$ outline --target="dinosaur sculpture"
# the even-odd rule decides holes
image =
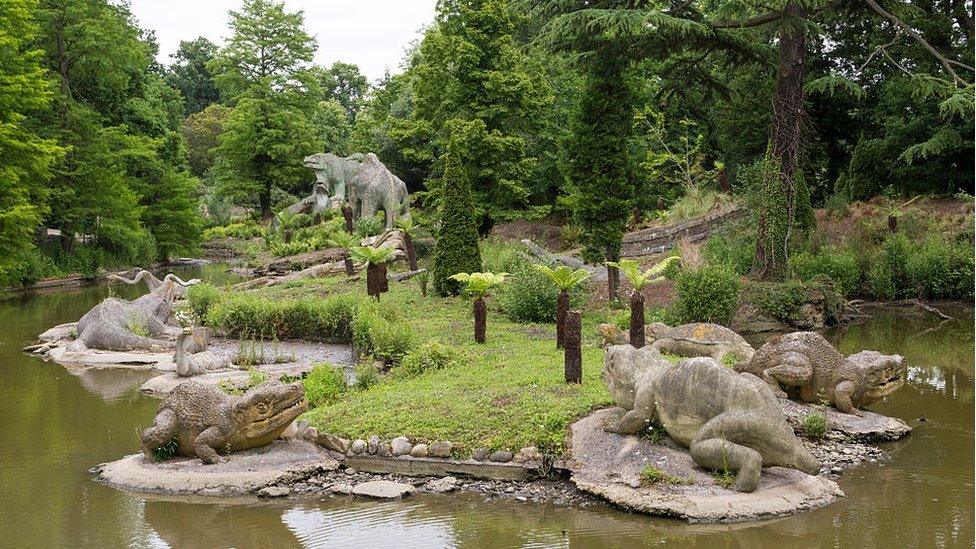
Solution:
[[[293,420],[308,408],[302,383],[285,384],[277,381],[264,382],[239,396],[227,395],[218,389],[192,381],[182,383],[162,401],[155,418],[154,425],[143,431],[141,438],[143,452],[147,459],[154,459],[154,451],[175,439],[178,445],[177,454],[189,457],[198,457],[207,465],[226,460],[218,455],[218,451],[230,452],[263,446],[277,439]]]
[[[364,217],[372,217],[381,209],[386,213],[386,229],[393,229],[397,217],[409,217],[409,197],[405,183],[389,171],[374,153],[368,153],[353,178],[347,182],[347,197],[355,220]]]
[[[316,187],[320,184],[325,186],[326,191],[331,193],[337,200],[342,201],[346,199],[347,184],[357,173],[364,158],[364,154],[356,153],[343,158],[331,153],[326,152],[306,156],[303,160],[303,164],[314,171],[316,179]]]
[[[651,422],[659,422],[671,438],[689,449],[693,460],[704,468],[736,470],[735,491],[752,492],[758,487],[762,466],[781,466],[797,469],[812,475],[819,473],[820,465],[798,440],[768,386],[754,375],[738,374],[711,358],[700,357],[687,359],[673,366],[657,351],[647,347],[636,349],[629,345],[618,345],[607,348],[603,378],[613,398],[626,413],[607,430],[622,434],[635,434],[647,428]]]
[[[153,292],[142,296],[131,302],[116,298],[107,298],[87,312],[77,323],[76,345],[79,341],[89,348],[119,351],[166,349],[173,345],[169,337],[176,335],[177,328],[169,323],[173,311],[169,301]]]
[[[114,274],[110,274],[106,277],[112,281],[118,281],[130,285],[136,285],[144,279],[151,294],[157,295],[170,303],[185,296],[186,288],[201,281],[196,278],[184,281],[176,275],[172,273],[167,274],[162,281],[146,269],[140,269],[132,279]]]
[[[646,328],[647,335],[653,338],[651,347],[664,353],[687,357],[709,356],[717,360],[722,361],[726,355],[731,354],[742,360],[749,360],[755,352],[753,348],[742,336],[727,328],[717,324],[709,323],[691,323],[672,328],[660,323],[653,323]]]
[[[311,195],[288,207],[282,210],[291,214],[307,214],[313,217],[325,211],[329,210],[332,206],[332,201],[328,194],[328,190],[326,185],[322,183],[316,183],[314,187]],[[277,226],[278,222],[277,218],[272,222]]]
[[[216,352],[207,350],[209,343],[209,332],[206,328],[197,327],[183,329],[177,336],[175,346],[174,362],[176,366],[176,373],[178,377],[189,377],[202,374],[208,371],[229,367],[231,363],[229,357]]]
[[[796,332],[772,338],[756,352],[750,361],[740,363],[735,366],[737,371],[751,373],[763,379],[781,399],[788,396],[781,386],[785,386],[803,401],[816,403],[825,400],[844,413],[861,415],[857,408],[871,404],[891,394],[904,385],[906,374],[904,358],[898,355],[883,355],[875,351],[863,351],[847,358],[816,332]]]

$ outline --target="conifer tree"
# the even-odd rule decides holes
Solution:
[[[434,254],[433,281],[435,292],[441,296],[456,295],[460,290],[460,283],[450,277],[459,273],[481,272],[482,268],[477,229],[475,223],[473,198],[467,175],[461,165],[452,144],[446,154],[442,190],[442,208],[441,217]]]

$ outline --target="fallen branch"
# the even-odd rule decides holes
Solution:
[[[401,273],[396,273],[389,276],[389,280],[396,282],[401,282],[409,279],[413,277],[426,272],[426,269],[418,269],[416,270],[403,272]]]
[[[881,307],[897,307],[912,306],[917,307],[935,315],[944,320],[952,320],[953,318],[936,308],[924,303],[917,299],[903,299],[905,300],[900,300],[885,302],[866,303],[865,306]]]

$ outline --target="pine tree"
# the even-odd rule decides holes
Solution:
[[[454,274],[480,272],[482,268],[477,229],[475,223],[472,192],[467,176],[451,146],[446,154],[442,190],[442,207],[441,218],[434,255],[433,276],[433,285],[436,293],[443,296],[458,294],[461,284],[449,278]]]

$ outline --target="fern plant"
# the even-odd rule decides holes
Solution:
[[[570,303],[570,291],[589,278],[590,273],[583,269],[575,269],[562,265],[552,268],[546,265],[536,264],[535,269],[545,274],[559,290],[556,309],[557,348],[563,348],[565,343],[565,322]]]
[[[463,284],[462,293],[467,296],[474,297],[473,309],[475,329],[475,342],[480,343],[485,343],[486,325],[486,305],[484,299],[492,289],[504,283],[508,273],[476,272],[472,273],[458,273],[448,278]]]
[[[630,344],[638,348],[644,346],[646,342],[644,328],[645,306],[642,291],[646,286],[664,279],[663,273],[673,262],[679,260],[679,256],[671,256],[657,263],[648,269],[642,271],[639,264],[635,260],[624,259],[617,262],[608,262],[607,266],[619,269],[631,283],[634,288],[631,296],[630,305],[631,314],[630,323]]]

